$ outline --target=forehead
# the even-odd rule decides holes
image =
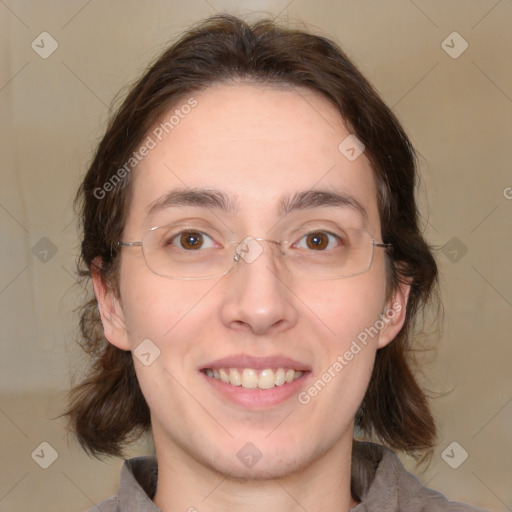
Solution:
[[[126,226],[136,229],[144,227],[144,219],[151,205],[165,194],[174,189],[210,188],[223,191],[234,199],[238,205],[237,215],[262,218],[278,215],[283,197],[310,190],[326,190],[350,195],[363,205],[368,214],[369,224],[380,230],[377,206],[377,197],[373,171],[364,153],[351,162],[338,148],[350,133],[336,109],[320,95],[302,88],[281,88],[249,84],[221,84],[184,97],[158,121],[148,135],[155,144],[134,171],[132,178],[132,197]]]

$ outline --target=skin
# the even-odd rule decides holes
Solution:
[[[355,415],[367,389],[377,349],[391,342],[403,325],[408,286],[398,289],[386,301],[385,250],[376,249],[373,263],[368,272],[342,280],[303,280],[282,272],[268,249],[252,264],[242,263],[226,276],[196,281],[173,280],[156,275],[146,266],[140,246],[121,250],[120,298],[106,286],[96,271],[92,277],[107,340],[122,350],[133,350],[147,337],[161,350],[160,356],[147,367],[134,358],[137,375],[151,412],[153,434],[159,466],[159,481],[154,503],[163,510],[237,511],[286,510],[347,510],[356,504],[350,494],[350,459]],[[205,187],[219,189],[237,199],[239,210],[236,216],[215,212],[240,240],[248,236],[278,239],[280,230],[305,215],[325,219],[335,210],[320,207],[281,218],[276,208],[281,195],[315,189],[342,191],[356,197],[369,214],[367,220],[345,207],[344,216],[363,226],[381,242],[376,186],[371,166],[364,153],[351,163],[337,148],[350,132],[335,109],[319,95],[302,89],[280,89],[246,84],[216,85],[194,95],[199,104],[146,156],[133,176],[133,193],[122,240],[140,240],[148,229],[165,221],[166,213],[146,221],[145,208],[164,193],[178,187]],[[402,308],[351,362],[305,406],[294,397],[265,411],[248,410],[223,399],[207,383],[197,368],[218,358],[240,353],[258,356],[284,355],[311,365],[312,371],[304,381],[305,390],[349,348],[356,335],[379,320],[379,315],[398,302]],[[263,457],[250,469],[235,456],[248,441],[255,445]],[[209,210],[186,207],[187,216],[212,216]]]

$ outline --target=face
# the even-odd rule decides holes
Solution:
[[[376,350],[393,340],[403,322],[407,290],[399,290],[386,300],[385,249],[375,248],[373,263],[367,272],[343,279],[314,279],[296,276],[288,270],[273,243],[259,241],[257,258],[242,258],[229,273],[209,279],[181,280],[158,276],[147,267],[141,247],[126,247],[121,250],[119,298],[109,291],[95,274],[94,283],[107,339],[121,349],[134,351],[135,370],[150,409],[157,452],[177,461],[189,460],[203,467],[240,477],[280,477],[323,459],[352,440],[354,416],[364,396],[371,374]],[[381,242],[376,186],[370,164],[364,153],[349,160],[337,147],[350,134],[336,110],[323,98],[309,91],[246,85],[219,85],[193,95],[198,104],[158,141],[133,173],[132,195],[122,241],[139,241],[150,228],[183,221],[205,234],[197,250],[197,238],[186,238],[185,250],[227,251],[227,240],[241,241],[248,236],[270,240],[287,240],[288,254],[319,250],[307,244],[323,240],[322,250],[337,250],[338,239],[329,234],[347,226],[366,230]],[[230,209],[204,200],[198,204],[181,198],[179,203],[162,201],[170,192],[202,189],[226,196]],[[310,200],[316,191],[345,197],[342,202]],[[283,214],[282,207],[304,192],[302,203]],[[172,239],[172,250],[184,250],[182,237]],[[302,226],[322,232],[320,239],[309,236]],[[237,374],[244,380],[244,386],[237,386]],[[251,456],[262,458],[252,466]]]

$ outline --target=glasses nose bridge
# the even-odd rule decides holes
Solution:
[[[248,236],[243,241],[238,243],[235,247],[233,258],[233,261],[237,263],[243,260],[247,263],[254,263],[264,251],[262,242],[266,242],[274,248],[280,248],[283,241],[252,237],[253,236]],[[275,256],[274,250],[272,250],[272,255]]]

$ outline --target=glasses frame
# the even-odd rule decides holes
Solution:
[[[243,243],[250,239],[259,242],[269,242],[279,246],[290,241],[284,240],[274,240],[262,238],[257,238],[250,236],[246,236],[242,241],[238,242],[234,240],[227,241],[230,243],[237,244],[233,256],[233,263],[227,271],[210,276],[202,277],[177,277],[169,276],[158,273],[152,269],[149,265],[144,251],[143,240],[137,241],[130,241],[126,242],[120,241],[115,242],[118,248],[125,247],[141,247],[145,263],[149,270],[156,275],[169,279],[180,280],[197,280],[210,279],[226,275],[233,270],[243,257],[239,248]],[[335,278],[327,277],[311,277],[311,279],[322,280],[329,280],[344,279],[367,273],[372,266],[374,255],[374,248],[381,248],[388,249],[392,247],[392,244],[376,241],[371,233],[364,229],[359,230],[365,232],[370,236],[372,244],[372,255],[368,267],[364,271],[349,275]],[[149,229],[144,235],[143,239],[146,237],[149,232],[168,226],[156,226]]]

